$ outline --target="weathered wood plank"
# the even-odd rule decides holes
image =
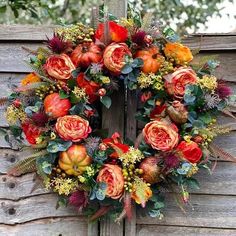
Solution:
[[[45,26],[27,25],[0,25],[0,42],[1,40],[12,41],[44,41],[46,40],[46,36],[51,37],[53,34],[53,29],[57,27],[55,26]]]
[[[15,40],[20,41],[42,41],[46,40],[46,35],[52,36],[53,29],[58,26],[43,26],[21,25],[0,25],[0,40],[5,41],[11,41]],[[232,49],[236,49],[236,45],[235,34],[231,33],[232,34],[196,34],[187,38],[183,40],[186,44],[194,48],[199,48],[200,44],[202,50],[219,50]],[[108,0],[108,6],[110,6],[110,10],[114,15],[123,16],[126,10],[126,6],[121,6],[120,7],[121,2],[116,1],[115,3]],[[116,12],[122,7],[123,12]]]
[[[178,236],[182,235],[191,236],[197,236],[195,235],[202,236],[223,236],[221,235],[228,236],[235,236],[236,234],[235,230],[229,229],[223,229],[207,228],[187,227],[181,227],[167,226],[163,226],[157,225],[159,226],[153,225],[137,225],[137,231],[136,236],[163,236]]]
[[[18,43],[14,42],[16,43],[0,43],[0,63],[1,67],[0,68],[0,72],[29,72],[32,70],[25,64],[24,60],[28,61],[29,59],[29,53],[22,49],[22,45],[23,46],[32,50],[34,50],[41,46],[42,48],[43,44],[41,43]]]
[[[19,201],[6,200],[2,199],[1,201],[0,216],[0,224],[10,224],[8,225],[19,223],[23,223],[34,220],[39,219],[54,217],[58,217],[77,216],[82,214],[77,212],[73,207],[61,207],[58,209],[55,208],[57,200],[57,195],[53,194],[48,194],[36,196],[19,200]]]
[[[18,162],[18,161],[22,160],[30,154],[30,151],[23,151],[25,152],[16,151],[9,149],[1,149],[0,154],[1,163],[0,166],[0,174],[6,174],[8,169]]]
[[[137,220],[137,224],[145,224],[166,225],[170,225],[203,227],[226,228],[236,228],[236,223],[235,225],[236,217],[236,196],[223,196],[203,195],[199,195],[191,194],[191,204],[185,214],[183,213],[177,205],[173,197],[169,193],[166,198],[166,207],[164,211],[165,217],[161,220],[149,217],[143,217],[138,211]],[[193,210],[190,208],[193,207]]]
[[[236,177],[236,173],[235,171],[236,167],[236,163],[226,162],[218,162],[216,169],[211,176],[205,171],[201,170],[196,177],[200,184],[201,188],[197,190],[192,191],[193,193],[219,195],[236,195],[236,183],[235,181]],[[34,176],[33,172],[20,177],[16,177],[4,175],[0,175],[0,199],[18,200],[24,198],[28,197],[42,194],[50,192],[46,190],[41,186],[33,192],[31,191],[35,183]],[[127,227],[128,227],[134,222],[127,222]],[[135,220],[135,214],[133,220]]]
[[[65,217],[61,218],[57,218],[43,219],[30,222],[24,224],[8,225],[1,224],[0,227],[0,235],[5,236],[3,235],[12,236],[94,236],[91,234],[92,235],[87,234],[87,220],[83,217]]]
[[[37,189],[32,192],[32,190],[35,184],[35,175],[32,173],[30,173],[19,177],[15,177],[6,175],[0,175],[0,199],[18,200],[24,198],[32,196],[39,195],[47,193],[49,193],[49,191],[44,188],[42,187],[44,186],[39,186]]]
[[[209,35],[193,35],[195,36],[190,36],[186,37],[183,41],[185,44],[193,49],[199,49],[202,51],[221,50],[225,51],[228,50],[235,50],[236,48],[236,35],[230,35],[226,36],[216,35],[213,36]]]

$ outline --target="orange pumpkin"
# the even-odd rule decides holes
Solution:
[[[79,44],[73,51],[71,54],[71,59],[74,64],[77,68],[79,66],[83,67],[87,67],[93,63],[99,63],[102,59],[102,51],[100,47],[93,43],[82,43],[84,44]]]
[[[85,170],[87,166],[91,164],[92,160],[90,156],[88,156],[86,149],[84,145],[78,145],[74,144],[66,151],[60,153],[59,156],[59,162],[58,162],[61,169],[65,171],[66,174],[71,175],[78,176],[82,174]]]
[[[163,56],[162,57],[160,53],[159,55],[159,48],[156,46],[151,46],[153,47],[143,49],[138,51],[137,52],[135,56],[137,58],[141,58],[143,61],[143,67],[140,69],[145,73],[155,73],[159,70],[162,63],[164,59]]]
[[[45,112],[50,118],[54,118],[55,119],[59,117],[67,115],[69,112],[70,107],[71,109],[71,104],[69,99],[61,99],[59,94],[57,93],[53,93],[51,94],[46,96],[45,100],[44,101],[44,106]]]

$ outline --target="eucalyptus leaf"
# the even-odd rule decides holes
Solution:
[[[47,150],[49,153],[55,153],[65,151],[72,145],[72,142],[70,141],[49,141],[48,145]]]
[[[102,96],[104,97],[100,97],[100,100],[103,105],[107,108],[109,109],[111,105],[112,102],[110,97],[106,96]]]

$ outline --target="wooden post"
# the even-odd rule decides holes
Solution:
[[[109,128],[109,135],[113,134],[116,131],[120,133],[124,138],[125,116],[125,90],[123,86],[120,86],[119,91],[113,93],[112,98],[112,105],[110,109],[103,108],[102,120],[102,124],[103,128]],[[115,223],[111,220],[106,218],[101,221],[100,228],[100,236],[123,236],[124,222],[119,225]],[[126,17],[127,11],[127,0],[121,0],[119,1],[115,0],[105,0],[104,5],[108,7],[108,12],[119,18]]]

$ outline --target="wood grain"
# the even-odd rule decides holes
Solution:
[[[46,26],[26,25],[0,25],[0,41],[11,41],[15,42],[16,41],[42,41],[46,40],[46,36],[50,37],[53,35],[53,31],[56,26]]]
[[[94,236],[92,235],[87,234],[87,221],[84,217],[80,217],[76,216],[78,217],[63,217],[44,219],[37,220],[30,222],[29,222],[22,224],[8,225],[0,224],[0,235],[3,236],[59,236]]]
[[[166,207],[164,211],[165,217],[161,220],[154,218],[141,216],[140,210],[138,211],[137,218],[137,224],[147,224],[181,226],[203,227],[224,228],[229,228],[236,229],[236,223],[235,225],[236,217],[236,196],[225,196],[203,195],[199,195],[191,194],[191,206],[188,206],[185,214],[180,210],[171,194],[166,194]]]
[[[186,37],[183,41],[183,43],[193,49],[199,49],[202,51],[224,50],[222,51],[230,50],[236,50],[236,35],[224,35],[223,37],[220,35],[209,35],[205,34],[207,35],[197,35]]]
[[[184,235],[189,236],[235,236],[235,230],[229,229],[219,229],[211,228],[191,227],[182,227],[170,226],[150,225],[138,225],[137,228],[136,236],[180,236]]]
[[[56,208],[57,197],[54,193],[48,194],[35,196],[28,198],[18,200],[20,201],[7,200],[1,199],[0,218],[0,224],[10,224],[10,225],[18,223],[23,223],[34,220],[39,219],[54,217],[58,217],[77,216],[82,214],[77,212],[73,207],[61,207],[57,209]]]

